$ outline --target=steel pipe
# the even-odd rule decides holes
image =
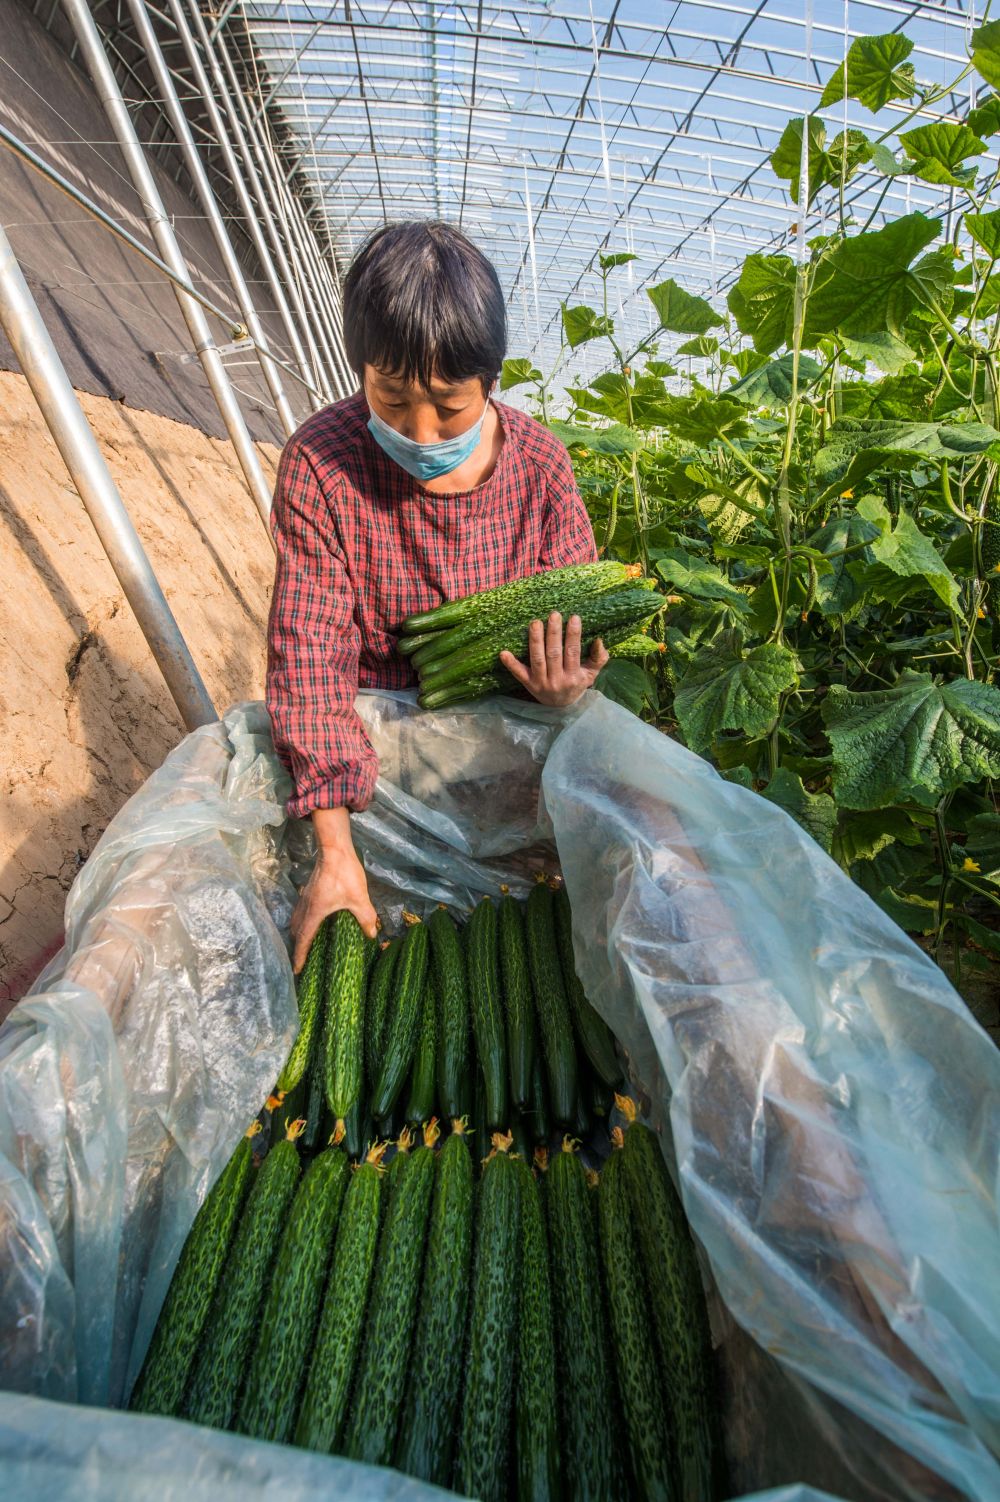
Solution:
[[[0,320],[13,351],[94,526],[106,554],[188,731],[219,718],[152,568],[2,227],[0,227]]]
[[[88,69],[117,140],[143,208],[153,238],[162,257],[180,279],[190,281],[186,263],[108,58],[87,0],[62,0]],[[174,282],[174,292],[250,490],[270,537],[270,489],[221,357],[214,344],[203,308]]]
[[[259,353],[266,340],[243,270],[233,248],[204,166],[143,0],[127,0],[138,38],[145,51],[173,130],[235,295],[246,327]],[[280,377],[274,367],[261,357],[261,370],[273,400],[286,436],[290,436],[297,426]]]
[[[212,52],[205,24],[196,0],[191,0],[190,7],[198,41],[188,25],[180,0],[168,0],[171,15],[182,42],[221,150],[249,232],[273,294],[304,381],[321,405],[324,398],[317,385],[315,375],[307,359],[293,313],[259,222],[260,212],[254,202],[244,180],[246,175],[259,202],[262,195],[252,163],[246,163],[247,152],[243,152],[244,166],[240,164],[229,132],[239,142],[240,137],[233,110],[227,106],[228,130],[206,69],[206,63],[221,95],[225,96],[225,86],[218,63]],[[206,57],[203,64],[199,43]]]

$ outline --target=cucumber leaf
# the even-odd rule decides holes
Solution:
[[[846,869],[860,861],[870,861],[883,850],[896,841],[909,846],[918,846],[921,841],[921,834],[905,811],[897,808],[885,808],[861,812],[850,810],[841,810],[834,835],[831,852],[840,865]]]
[[[705,299],[688,293],[673,280],[669,278],[656,286],[647,289],[647,293],[659,317],[661,326],[665,330],[681,334],[698,335],[707,333],[710,328],[722,325],[724,321]]]
[[[1000,96],[994,94],[985,97],[978,106],[970,110],[965,122],[978,136],[985,137],[1000,132]]]
[[[620,424],[613,424],[606,427],[594,428],[553,419],[548,424],[549,429],[569,448],[577,447],[594,454],[609,456],[629,454],[641,450],[646,442],[644,435]]]
[[[892,99],[912,99],[917,91],[913,65],[906,61],[913,49],[913,41],[897,33],[857,37],[852,43],[846,58],[836,69],[828,81],[821,97],[820,108],[825,108],[848,97],[857,100],[874,113],[879,111]]]
[[[535,367],[529,358],[517,358],[515,359],[505,359],[502,366],[500,380],[500,390],[507,390],[524,383],[543,380],[542,372]]]
[[[826,852],[830,853],[837,817],[837,807],[834,799],[825,793],[811,794],[805,788],[800,777],[782,765],[774,773],[762,794],[764,798],[782,808],[799,823]]]
[[[889,223],[881,230],[863,233],[840,244],[827,258],[807,309],[807,329],[813,334],[838,330],[842,335],[864,337],[887,330],[898,338],[903,338],[902,327],[911,311],[939,289],[940,268],[936,264],[923,272],[911,266],[915,258],[940,232],[941,222],[916,212]]]
[[[839,685],[832,685],[824,701],[822,714],[833,752],[833,789],[840,806],[862,810],[880,809],[908,800],[932,807],[944,794],[983,777],[1000,777],[1000,689],[963,678],[937,685],[930,674],[907,670],[891,688],[855,693]]]
[[[761,644],[744,653],[738,633],[727,631],[695,655],[676,690],[673,707],[689,748],[706,755],[716,737],[726,732],[740,732],[749,738],[761,737],[771,728],[779,712],[781,693],[798,683],[796,660],[788,648],[772,643]]]
[[[602,270],[608,270],[639,259],[635,253],[627,252],[616,252],[614,253],[599,253],[599,263]]]
[[[871,144],[863,132],[856,130],[842,132],[827,146],[825,125],[814,114],[804,118],[800,117],[789,121],[769,162],[775,175],[789,183],[789,196],[793,204],[799,200],[804,129],[808,128],[808,199],[810,204],[822,187],[850,180],[861,165],[871,157]]]
[[[1000,209],[984,214],[966,213],[964,222],[972,238],[984,249],[992,261],[1000,258]]]
[[[753,254],[745,258],[738,281],[728,294],[728,305],[741,332],[751,337],[756,351],[762,355],[770,355],[783,345],[791,343],[796,279],[795,266],[791,259],[785,255],[768,256]]]
[[[809,539],[810,544],[830,559],[829,572],[820,576],[817,582],[815,605],[821,613],[829,615],[842,615],[862,596],[863,588],[848,571],[848,565],[855,561],[871,561],[872,555],[869,544],[881,535],[879,527],[855,512],[846,516],[834,519],[816,532]]]
[[[612,320],[603,316],[586,306],[568,307],[563,304],[562,313],[563,328],[567,342],[573,349],[590,340],[613,334],[614,326]]]
[[[638,664],[623,658],[612,658],[601,670],[596,679],[594,686],[613,702],[617,703],[639,716],[646,702],[650,703],[654,708],[658,706],[658,697],[655,684],[649,674]]]
[[[880,468],[909,469],[920,459],[957,460],[984,452],[1000,437],[996,429],[981,423],[946,424],[932,422],[845,418],[835,423],[829,432],[828,441],[816,454],[815,471],[818,481],[828,487],[821,498],[828,499],[840,490],[856,489],[867,475]]]
[[[695,557],[680,547],[661,551],[656,560],[655,569],[665,583],[684,595],[698,600],[719,602],[740,613],[746,614],[749,609],[748,597],[734,588],[719,568],[708,560]]]
[[[972,62],[979,73],[993,88],[1000,89],[1000,21],[991,21],[973,31],[971,45]]]
[[[914,162],[913,174],[929,183],[957,186],[966,186],[975,179],[976,168],[961,166],[967,159],[984,153],[987,145],[968,126],[951,122],[937,122],[917,127],[902,134],[900,140],[908,156]]]
[[[751,405],[769,407],[785,405],[792,397],[793,354],[789,352],[776,359],[752,371],[728,388],[724,394],[728,397],[735,397]],[[823,367],[810,356],[800,353],[798,367],[798,384],[800,392],[808,389],[821,375]]]

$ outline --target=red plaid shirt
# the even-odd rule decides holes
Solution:
[[[360,393],[314,414],[289,441],[280,459],[271,521],[277,548],[276,578],[269,619],[266,697],[277,753],[292,775],[296,792],[287,805],[290,817],[303,817],[316,808],[365,808],[373,795],[379,764],[353,705],[359,687],[404,688],[416,683],[415,671],[395,650],[400,623],[411,613],[542,570],[597,558],[592,530],[565,447],[536,420],[496,402],[505,439],[493,474],[474,491],[430,494],[384,453],[366,428],[370,409]]]

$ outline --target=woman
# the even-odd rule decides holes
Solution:
[[[349,812],[363,810],[373,797],[378,763],[353,704],[359,687],[405,688],[415,681],[411,665],[394,651],[400,625],[408,614],[542,570],[595,559],[593,533],[564,447],[538,422],[491,399],[507,348],[504,300],[495,269],[459,230],[442,222],[413,222],[387,226],[369,239],[350,267],[344,286],[344,335],[347,357],[362,385],[358,394],[315,413],[286,444],[279,467],[272,518],[278,561],[268,631],[267,701],[277,750],[295,782],[288,815],[313,818],[319,859],[292,916],[293,968],[299,972],[322,919],[343,908],[354,913],[366,934],[374,935],[376,918],[350,832]],[[608,656],[600,641],[582,662],[579,619],[555,615],[531,625],[526,665],[505,652],[501,661],[538,701],[568,706],[590,687]]]

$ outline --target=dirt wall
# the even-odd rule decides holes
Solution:
[[[0,791],[0,1018],[61,943],[63,906],[68,887],[114,813],[184,734],[182,723],[23,377],[0,371],[0,719],[3,725]],[[265,624],[273,573],[272,547],[232,458],[230,445],[182,423],[84,393],[81,402],[217,709],[263,694]],[[279,449],[262,443],[259,451],[271,476]]]

